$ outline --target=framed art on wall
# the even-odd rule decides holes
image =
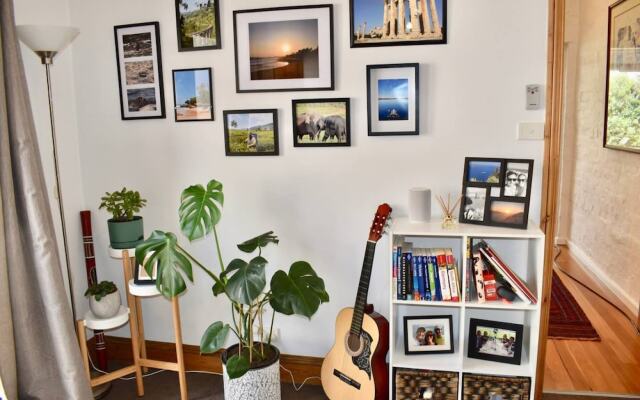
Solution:
[[[178,45],[179,51],[188,51],[217,49],[221,49],[220,26],[219,0],[175,0],[176,18]]]
[[[363,0],[350,0],[350,19],[351,47],[393,46],[404,45],[435,44],[446,44],[447,38],[447,0],[383,0],[379,1]]]
[[[452,317],[451,315],[444,315],[442,316],[404,316],[403,320],[404,324],[404,343],[406,355],[417,354],[431,354],[454,353],[454,343]]]
[[[419,63],[399,64],[367,65],[367,102],[368,136],[418,135],[419,131]]]
[[[314,99],[292,100],[294,143],[294,147],[318,147],[341,146],[350,146],[350,98],[332,98],[330,99]]]
[[[458,399],[458,390],[459,372],[438,371],[422,369],[416,369],[393,367],[392,394],[392,400],[399,400],[430,399],[454,400]]]
[[[279,155],[278,134],[278,121],[276,109],[261,109],[259,110],[223,110],[225,148],[227,156],[260,156]]]
[[[494,321],[471,318],[469,324],[468,347],[467,357],[491,361],[520,365],[523,339],[523,325]]]
[[[234,11],[234,33],[236,80],[236,89],[237,93],[248,92],[324,90],[334,90],[333,37],[333,5],[328,5],[303,6],[271,8]]]
[[[638,42],[640,38],[640,0],[620,0],[609,6],[608,13],[609,18],[608,33],[607,70],[604,137],[604,147],[640,153],[640,104],[637,100],[640,96],[640,50]]]
[[[165,114],[161,52],[158,22],[143,23],[115,26],[114,30],[121,110],[121,116],[123,120],[160,118],[165,118]]]
[[[192,121],[214,120],[212,88],[211,68],[196,68],[192,69],[187,69],[173,70],[174,108],[175,118],[176,122]]]
[[[462,196],[459,219],[461,223],[519,228],[526,229],[528,225],[528,219],[533,170],[533,160],[518,159],[476,158],[466,157],[465,162],[463,181]]]

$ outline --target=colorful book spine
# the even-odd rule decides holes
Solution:
[[[453,256],[452,251],[449,249],[445,251],[447,270],[450,285],[451,297],[452,302],[460,302],[460,291],[458,274],[456,265],[455,264],[455,260]]]
[[[422,294],[421,287],[420,289],[421,284],[420,269],[420,258],[414,255],[412,258],[412,292],[413,296],[412,300],[416,300],[417,301],[421,300]]]
[[[405,280],[404,300],[412,300],[413,296],[413,290],[412,267],[412,252],[404,252],[405,266]]]
[[[522,280],[513,271],[497,254],[485,241],[484,243],[484,249],[489,256],[489,260],[496,269],[507,281],[521,298],[521,294],[524,295],[527,300],[523,299],[523,301],[533,304],[537,304],[537,299],[536,297]],[[520,294],[518,294],[519,290]]]
[[[425,300],[430,301],[432,300],[432,292],[430,284],[430,278],[428,270],[428,257],[426,256],[426,252],[422,252],[424,253],[420,256],[421,260],[421,263],[423,271],[423,283],[425,290]]]
[[[466,243],[465,254],[467,262],[466,264],[465,277],[464,301],[471,301],[472,291],[471,279],[472,275],[471,270],[472,272],[472,265],[471,242],[471,238],[466,237]]]
[[[399,299],[401,300],[405,300],[406,298],[406,282],[407,278],[406,273],[406,258],[404,253],[401,253],[400,258],[400,284]]]
[[[436,254],[436,258],[439,274],[442,296],[442,301],[451,301],[451,292],[447,269],[446,261],[446,257],[443,249],[438,249]]]
[[[397,299],[397,282],[398,270],[397,255],[398,247],[394,246],[392,250],[392,297],[393,299]]]
[[[477,295],[477,299],[478,303],[485,303],[484,288],[484,281],[483,276],[485,268],[480,252],[474,252],[473,255],[474,279]]]
[[[435,254],[432,252],[430,252],[429,257],[429,265],[430,283],[435,289],[435,296],[434,300],[438,301],[442,301],[442,294],[440,282],[440,277],[439,272],[437,266],[437,262]],[[432,276],[433,278],[433,282],[431,282]]]

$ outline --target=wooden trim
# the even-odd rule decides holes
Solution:
[[[130,365],[130,366],[122,368],[104,375],[94,378],[90,380],[91,387],[95,387],[112,381],[136,372],[138,370],[138,366],[134,365]]]
[[[560,148],[563,106],[564,46],[565,0],[549,0],[548,30],[547,73],[547,89],[545,141],[541,208],[541,228],[546,234],[543,279],[543,286],[541,300],[541,316],[536,374],[535,399],[541,399],[543,389],[549,317],[551,284],[553,264],[554,237],[556,228],[557,204],[560,164]]]
[[[282,366],[293,373],[296,384],[300,384],[305,379],[309,377],[318,377],[318,379],[310,379],[306,385],[320,385],[320,375],[323,358],[315,357],[281,354],[280,360]],[[185,367],[186,371],[202,371],[222,373],[222,366],[219,352],[210,355],[200,354],[199,346],[183,344]],[[121,363],[132,363],[131,339],[105,335],[109,360]],[[174,343],[151,341],[146,341],[148,357],[153,360],[176,363],[176,349]],[[281,381],[291,383],[291,377],[288,372],[281,370]],[[89,348],[93,352],[94,347],[92,338],[88,340]],[[141,360],[141,365],[152,366],[145,360]]]

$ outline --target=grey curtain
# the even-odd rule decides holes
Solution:
[[[45,399],[58,400],[92,399],[92,395],[82,364],[70,310],[66,297],[51,213],[49,208],[46,189],[21,56],[15,29],[12,0],[1,0],[0,5],[0,122],[0,372],[9,400]]]

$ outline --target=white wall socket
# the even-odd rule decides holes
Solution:
[[[544,140],[544,134],[545,124],[541,122],[522,122],[518,124],[518,129],[517,140]]]

